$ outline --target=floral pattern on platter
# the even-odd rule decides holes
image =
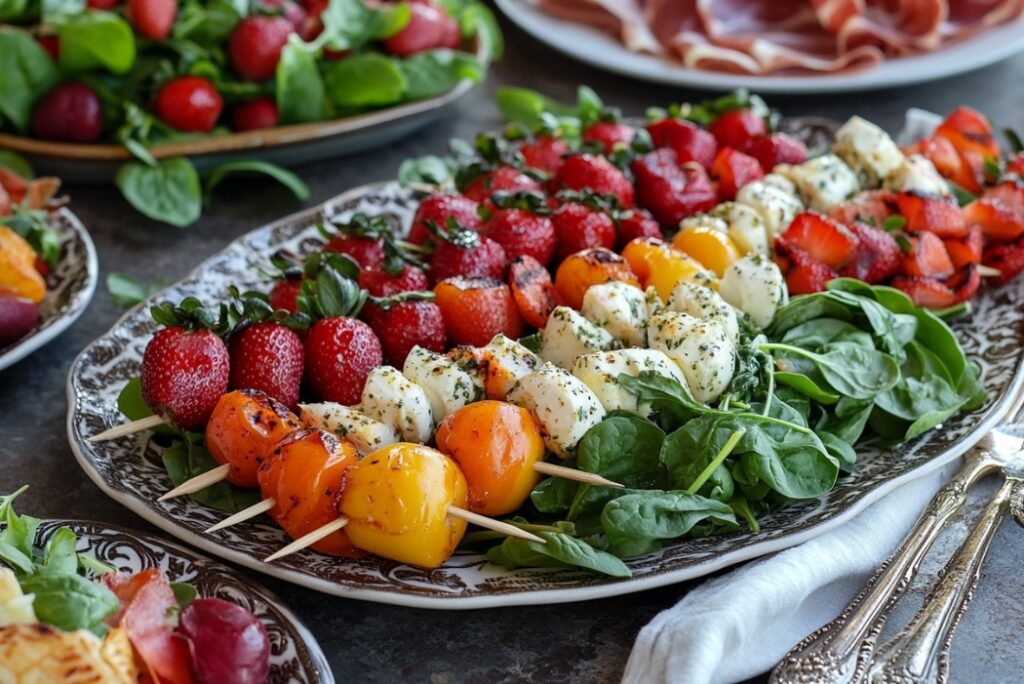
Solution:
[[[78,318],[88,305],[95,290],[98,273],[97,259],[95,249],[85,227],[71,211],[65,208],[50,215],[49,222],[61,238],[61,255],[56,267],[46,276],[47,294],[40,306],[40,324],[28,335],[6,347],[0,347],[0,370],[13,364],[45,344],[62,332]]]
[[[88,553],[119,570],[133,573],[149,568],[158,568],[172,582],[186,583],[195,587],[200,597],[224,599],[248,609],[262,622],[267,631],[271,646],[271,667],[269,681],[273,684],[333,684],[334,679],[324,655],[312,635],[280,601],[265,589],[222,565],[178,546],[147,535],[100,523],[81,521],[47,520],[40,524],[38,542],[43,545],[60,527],[69,527],[78,536],[78,552]]]
[[[748,532],[676,542],[657,553],[628,561],[634,577],[618,580],[570,569],[508,569],[491,565],[479,553],[459,552],[440,569],[427,571],[375,557],[354,560],[329,558],[307,550],[270,565],[261,560],[287,542],[285,534],[265,518],[241,524],[210,536],[202,532],[223,516],[184,497],[159,504],[155,499],[172,486],[153,448],[147,451],[148,433],[90,445],[86,438],[123,421],[115,401],[125,382],[137,373],[144,347],[156,327],[145,307],[134,309],[78,356],[69,374],[69,438],[81,466],[104,491],[164,530],[209,552],[292,582],[335,595],[420,607],[455,609],[582,600],[637,591],[706,575],[722,568],[800,543],[844,521],[902,483],[958,457],[998,421],[1023,381],[1019,369],[1024,342],[1024,285],[1017,283],[996,291],[987,291],[975,303],[973,315],[954,325],[969,354],[981,364],[989,398],[981,410],[952,419],[938,429],[891,452],[868,443],[859,449],[857,473],[844,477],[829,494],[817,500],[797,502],[764,517],[760,534]],[[199,267],[191,276],[154,297],[154,301],[177,300],[190,295],[211,303],[222,297],[230,282],[242,289],[270,287],[258,272],[279,249],[302,255],[322,242],[314,224],[324,217],[343,219],[357,212],[386,215],[401,232],[408,229],[419,199],[416,193],[393,182],[353,189],[318,208],[283,219],[243,237]]]

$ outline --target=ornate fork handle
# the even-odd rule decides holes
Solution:
[[[972,597],[985,559],[996,531],[1001,523],[1009,501],[1013,499],[1019,503],[1024,494],[1024,480],[1008,479],[990,499],[981,518],[941,573],[940,578],[929,593],[922,607],[906,627],[889,641],[880,646],[868,675],[871,684],[922,684],[926,682],[945,683],[948,673],[948,655],[952,634]]]
[[[775,684],[790,684],[841,683],[861,681],[871,660],[875,642],[892,608],[903,594],[917,573],[922,560],[945,524],[965,503],[968,489],[981,477],[998,468],[998,463],[985,449],[968,453],[963,468],[933,498],[913,528],[886,561],[881,565],[862,590],[839,616],[807,637],[787,654],[772,673],[770,683]]]

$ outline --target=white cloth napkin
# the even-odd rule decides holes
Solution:
[[[935,492],[950,478],[960,464],[956,462],[900,487],[839,528],[796,547],[748,564],[697,587],[672,608],[661,613],[638,634],[624,675],[623,684],[652,684],[667,683],[698,684],[740,681],[768,671],[801,639],[838,615],[909,530]]]

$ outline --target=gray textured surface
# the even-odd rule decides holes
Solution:
[[[302,616],[321,642],[341,682],[465,682],[493,684],[504,681],[601,682],[618,681],[637,630],[661,609],[671,606],[691,585],[686,584],[626,597],[568,605],[454,613],[430,612],[330,598],[261,578]],[[7,491],[24,482],[32,485],[21,506],[37,515],[104,520],[143,529],[149,526],[102,495],[76,466],[65,439],[64,379],[73,356],[120,315],[102,286],[89,310],[63,337],[0,375],[0,490]],[[508,26],[509,56],[493,69],[491,81],[468,96],[455,113],[430,130],[382,150],[298,169],[311,187],[313,204],[360,183],[392,177],[404,157],[441,151],[451,136],[467,137],[498,122],[491,95],[498,84],[529,86],[561,99],[571,98],[578,83],[587,83],[628,114],[641,114],[646,106],[703,97],[700,93],[630,82],[565,60]],[[299,207],[281,190],[270,184],[227,184],[199,223],[182,231],[158,225],[131,211],[112,187],[70,187],[74,209],[89,227],[99,249],[102,275],[120,270],[146,280],[177,279],[238,235]],[[1024,664],[1024,587],[1019,570],[1024,560],[1024,532],[1007,523],[1000,531],[973,604],[959,628],[953,650],[953,682],[1017,682]],[[1002,125],[1024,127],[1024,55],[982,71],[928,85],[892,91],[821,97],[771,98],[786,114],[845,117],[858,112],[890,129],[898,128],[909,105],[944,112],[963,102],[978,107]],[[967,528],[962,524],[945,536],[931,558],[950,552]],[[892,622],[907,618],[921,594],[920,584]],[[932,560],[925,572],[934,573],[942,563]]]

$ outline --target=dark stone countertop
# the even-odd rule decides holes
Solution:
[[[586,603],[458,612],[433,612],[327,597],[260,576],[306,621],[324,648],[340,682],[463,682],[494,684],[501,681],[610,682],[619,680],[637,631],[659,611],[674,604],[694,583]],[[25,482],[33,486],[20,503],[21,510],[41,516],[103,520],[151,531],[151,527],[100,493],[76,465],[66,441],[64,381],[74,354],[111,326],[120,314],[101,283],[110,271],[123,271],[145,280],[179,278],[241,234],[300,207],[272,183],[231,182],[223,188],[199,223],[183,231],[156,224],[129,209],[113,187],[69,187],[75,211],[90,229],[100,254],[101,284],[88,311],[66,334],[0,375],[0,490],[8,491]],[[631,81],[572,62],[507,25],[508,56],[492,70],[487,84],[474,90],[453,113],[432,128],[382,149],[297,169],[312,189],[311,205],[365,181],[392,178],[404,157],[441,152],[450,137],[467,137],[499,123],[492,92],[502,83],[530,87],[560,99],[572,99],[577,84],[586,83],[627,114],[640,115],[648,105],[701,98],[707,94]],[[1007,523],[999,533],[972,606],[957,631],[952,657],[952,681],[997,682],[1019,681],[1024,659],[1024,588],[1018,571],[1024,561],[1021,531]],[[961,103],[976,106],[1000,124],[1024,128],[1024,55],[1020,56],[987,69],[931,84],[870,93],[767,98],[786,114],[846,117],[857,112],[891,130],[898,129],[907,106],[944,112]],[[941,546],[950,551],[956,534]]]

